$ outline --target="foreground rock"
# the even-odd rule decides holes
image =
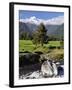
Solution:
[[[19,67],[24,67],[26,65],[33,65],[39,63],[39,61],[40,55],[39,55],[36,53],[20,53],[19,58]]]
[[[41,69],[36,69],[38,70],[31,71],[26,74],[22,74],[20,75],[20,79],[34,79],[47,78],[53,78],[58,77],[56,78],[61,77],[65,76],[64,75],[64,64],[61,64],[61,62],[56,62],[56,63],[52,61],[48,60],[47,60],[43,62],[41,66]],[[32,65],[32,67],[33,67],[33,66]],[[26,68],[26,70],[27,70],[27,69]],[[23,69],[23,71],[24,71],[24,70]]]
[[[47,60],[46,62],[45,60],[41,67],[41,71],[44,77],[48,77],[57,76],[58,73],[56,64],[54,62]]]

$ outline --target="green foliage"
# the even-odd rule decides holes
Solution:
[[[19,38],[21,40],[31,40],[32,38],[32,36],[27,32],[22,32]]]
[[[56,41],[59,40],[55,37],[57,36],[51,35],[48,36],[48,41]]]
[[[55,46],[49,46],[49,49],[55,49],[57,47]]]
[[[64,41],[60,41],[60,45],[62,49],[64,46]]]
[[[43,23],[41,23],[38,27],[38,29],[34,32],[33,37],[33,43],[37,45],[37,44],[41,44],[42,47],[46,40],[46,33],[47,31]]]
[[[39,41],[38,32],[36,30],[33,34],[33,40],[32,41],[34,45],[35,43],[36,47],[38,43],[39,45]]]

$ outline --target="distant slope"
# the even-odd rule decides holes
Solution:
[[[45,26],[47,30],[47,34],[50,35],[51,35],[55,36],[59,38],[60,36],[60,38],[63,37],[64,33],[64,24],[60,24],[62,25],[45,25]],[[29,23],[19,22],[19,34],[20,36],[23,32],[27,32],[31,34],[29,35],[31,35],[33,31],[37,30],[38,25]]]
[[[44,26],[46,27],[48,34],[52,34],[56,31],[54,30],[58,30],[56,29],[60,26],[58,25],[48,25]]]
[[[59,26],[58,26],[56,30],[51,33],[51,35],[56,36],[54,37],[58,38],[62,39],[64,36],[64,24],[63,24]]]
[[[29,28],[26,23],[19,22],[19,30],[20,34],[22,32],[30,32]]]

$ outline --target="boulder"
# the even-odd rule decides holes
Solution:
[[[30,65],[39,63],[39,61],[40,55],[39,55],[36,53],[21,53],[19,56],[19,67],[24,67],[26,65]]]
[[[58,74],[57,69],[57,67],[55,63],[49,60],[48,60],[44,61],[44,62],[41,67],[41,71],[43,76],[46,77],[52,77],[57,75]]]
[[[53,61],[52,65],[53,69],[53,75],[56,76],[58,75],[58,70],[56,65]]]
[[[63,76],[64,74],[64,67],[60,66],[56,69],[58,69],[58,74],[59,76]]]

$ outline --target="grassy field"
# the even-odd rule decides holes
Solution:
[[[35,46],[37,45],[33,44],[31,40],[19,40],[19,52],[32,52],[32,53],[35,52],[41,52],[46,55],[48,55],[49,58],[53,60],[63,60],[64,56],[64,49],[60,47],[60,41],[50,41],[46,44],[42,45],[44,46],[39,45]],[[54,48],[53,49],[53,47],[54,47]],[[58,47],[59,47],[59,48],[58,49]],[[22,54],[23,53],[21,53],[21,54]]]
[[[50,46],[55,46],[56,47],[60,46],[60,41],[49,41],[46,45],[45,43],[43,47],[40,46],[42,45],[40,45],[35,46],[37,45],[33,44],[31,40],[19,40],[19,52],[22,52],[27,51],[32,52],[39,51],[48,52],[48,50]]]

